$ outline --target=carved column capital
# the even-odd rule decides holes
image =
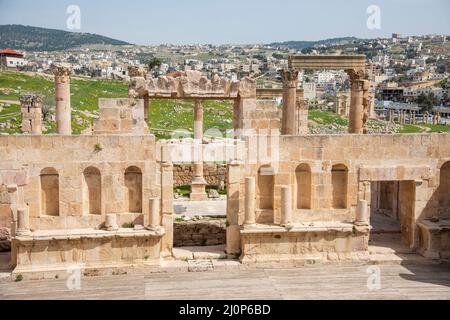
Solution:
[[[62,63],[55,63],[51,65],[51,70],[55,76],[56,81],[60,80],[64,80],[69,79],[71,74],[72,74],[72,67],[70,64]]]
[[[42,96],[35,94],[24,94],[19,97],[19,100],[22,106],[33,107],[41,107],[43,101]]]
[[[292,88],[297,88],[298,84],[298,78],[299,72],[295,70],[291,69],[283,69],[279,72],[283,82],[283,86],[285,87]]]

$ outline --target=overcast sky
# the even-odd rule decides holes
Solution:
[[[334,37],[353,36],[364,38],[386,37],[397,31],[405,35],[440,34],[450,34],[450,0],[270,0],[106,0],[0,0],[0,24],[20,24],[67,30],[66,22],[69,16],[66,12],[68,5],[78,5],[81,10],[81,32],[90,32],[142,45],[167,43],[178,44],[207,43],[217,44],[268,43],[276,41],[299,40],[317,40]],[[368,17],[367,8],[371,5],[377,5],[381,11],[381,29],[368,29],[367,24]]]

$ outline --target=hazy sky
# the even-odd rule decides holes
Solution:
[[[397,32],[407,35],[416,35],[436,33],[443,34],[450,34],[450,0],[253,0],[90,0],[0,0],[0,24],[21,24],[67,30],[66,23],[68,16],[65,11],[69,5],[78,5],[81,10],[81,32],[95,33],[137,44],[153,44],[170,43],[174,44],[193,43],[267,43],[275,41],[298,40],[316,40],[334,37],[351,36],[366,38],[385,37]],[[371,30],[366,26],[369,15],[366,11],[369,5],[378,5],[381,10],[381,30]]]

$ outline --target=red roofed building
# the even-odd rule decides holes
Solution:
[[[24,58],[24,54],[21,53],[12,49],[7,48],[9,49],[0,50],[0,66],[3,68],[10,68],[17,69],[17,68],[25,66],[27,63],[25,59]]]

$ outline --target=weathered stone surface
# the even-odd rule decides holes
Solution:
[[[204,165],[203,176],[206,181],[208,185],[215,186],[220,186],[222,180],[226,185],[227,178],[227,174],[226,165]],[[178,165],[174,165],[174,187],[181,186],[189,185],[192,181],[193,177],[193,165]]]
[[[224,219],[220,220],[192,221],[178,222],[174,224],[174,247],[184,247],[207,246],[225,245],[226,237],[226,223]]]

